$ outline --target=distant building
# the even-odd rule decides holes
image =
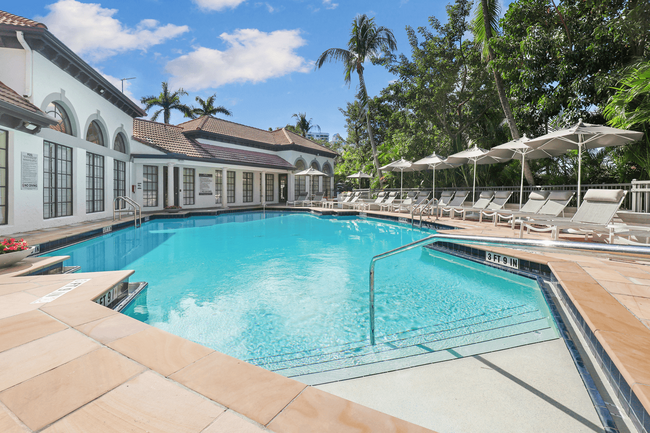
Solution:
[[[307,138],[314,140],[324,140],[329,142],[329,133],[322,132],[319,132],[315,133],[307,133]]]

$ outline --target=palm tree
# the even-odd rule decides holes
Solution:
[[[218,114],[223,114],[227,116],[232,116],[232,112],[223,106],[216,107],[213,105],[215,101],[216,94],[214,94],[205,100],[204,100],[198,96],[194,99],[201,105],[197,108],[192,108],[191,118],[196,118],[204,116],[212,116]]]
[[[181,88],[171,94],[169,91],[167,82],[162,82],[162,92],[157,96],[146,96],[141,98],[141,103],[145,105],[145,110],[146,112],[153,107],[162,107],[155,112],[151,118],[152,122],[157,119],[161,112],[164,114],[164,123],[168,124],[170,119],[171,110],[177,110],[183,113],[187,117],[191,115],[192,109],[186,105],[180,102],[180,97],[188,94]]]
[[[494,62],[496,57],[494,51],[490,45],[490,40],[494,35],[498,34],[498,23],[500,11],[499,0],[479,0],[476,5],[473,28],[475,40],[482,48],[482,55],[483,59],[487,59],[488,63],[491,67],[494,77],[499,99],[508,125],[513,139],[519,139],[521,136],[512,113],[511,107],[506,95],[504,81]],[[534,186],[534,179],[527,161],[524,164],[524,173],[528,183]]]
[[[382,26],[377,27],[373,19],[364,14],[356,16],[352,24],[351,35],[347,49],[331,48],[322,53],[316,62],[316,69],[320,69],[326,61],[342,61],[344,65],[344,73],[345,82],[350,85],[352,72],[357,72],[360,84],[362,105],[365,111],[368,134],[372,150],[374,164],[381,184],[381,172],[377,153],[377,149],[371,125],[367,91],[363,74],[365,60],[377,59],[382,52],[393,51],[397,48],[396,40],[391,30]]]
[[[297,119],[295,126],[297,130],[301,132],[302,136],[305,137],[314,127],[319,131],[321,130],[320,126],[313,123],[313,119],[306,120],[306,113],[298,113],[291,116]]]

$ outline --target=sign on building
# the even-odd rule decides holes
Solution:
[[[213,174],[201,173],[199,175],[199,195],[213,195]]]
[[[38,190],[38,155],[33,153],[21,152],[21,190]]]

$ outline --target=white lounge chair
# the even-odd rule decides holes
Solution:
[[[397,197],[397,192],[389,192],[388,197],[384,202],[380,204],[379,209],[380,211],[384,211],[384,210],[388,211],[391,207],[392,209],[393,202]]]
[[[352,208],[354,207],[356,202],[359,200],[361,192],[355,192],[351,200],[342,204],[342,208],[344,209],[348,208]]]
[[[493,199],[495,194],[494,191],[484,191],[479,194],[479,199],[470,207],[459,206],[451,209],[450,218],[454,218],[455,214],[459,214],[463,215],[463,220],[465,220],[466,214],[468,212],[478,212],[486,208]]]
[[[483,216],[490,216],[495,217],[496,212],[502,210],[512,195],[512,191],[497,191],[493,199],[487,206],[487,207],[479,212],[479,222],[482,222]]]
[[[366,202],[358,204],[358,208],[360,209],[367,210],[371,210],[373,206],[374,208],[375,206],[378,210],[380,205],[384,202],[388,195],[386,192],[382,191],[383,192],[379,192],[377,197],[375,201],[370,203]]]
[[[396,207],[397,212],[401,212],[404,210],[410,213],[412,209],[419,206],[428,199],[429,192],[424,191],[420,191],[417,195],[413,200],[412,204],[403,203]]]
[[[332,208],[336,205],[340,203],[345,203],[350,201],[353,196],[354,195],[350,192],[343,192],[341,196],[344,199],[340,201],[338,200],[327,200],[321,204],[323,207],[327,207]]]
[[[534,191],[529,194],[527,202],[519,210],[511,210],[501,209],[494,212],[484,211],[482,215],[489,217],[493,217],[493,222],[495,226],[502,220],[513,222],[515,217],[520,216],[530,216],[536,214],[548,200],[550,193],[549,191]]]
[[[466,200],[469,194],[469,191],[457,191],[454,196],[449,202],[446,206],[439,207],[439,217],[443,217],[445,212],[450,214],[450,218],[451,216],[452,209],[456,208],[461,207]]]
[[[529,234],[530,231],[541,232],[550,231],[552,235],[552,240],[558,240],[560,230],[567,230],[572,233],[584,234],[586,240],[589,235],[597,231],[606,229],[623,202],[627,192],[621,189],[612,190],[590,189],[585,194],[583,198],[583,202],[575,214],[570,220],[565,218],[557,218],[548,220],[540,218],[532,218],[526,221],[521,221],[519,236],[521,239],[525,228]]]
[[[560,218],[560,213],[564,219],[564,212],[569,203],[572,199],[575,193],[571,191],[552,191],[549,195],[548,199],[538,211],[536,214],[523,214],[521,213],[514,215],[511,226],[514,231],[517,224],[531,219],[544,220],[548,220]],[[567,222],[570,219],[566,218]]]
[[[311,207],[318,206],[322,206],[322,204],[326,201],[324,198],[324,192],[319,192],[314,195],[313,199],[308,202],[304,203],[308,206],[313,206]]]
[[[287,206],[289,206],[293,205],[294,207],[298,206],[302,206],[307,199],[308,197],[308,193],[306,192],[301,192],[295,200],[291,202],[292,201],[287,202]]]

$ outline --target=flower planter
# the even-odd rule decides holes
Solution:
[[[170,213],[177,213],[181,211],[183,209],[165,209],[164,208],[165,212]]]
[[[2,254],[0,256],[0,268],[11,266],[19,262],[30,255],[34,250],[34,246],[25,250]]]

